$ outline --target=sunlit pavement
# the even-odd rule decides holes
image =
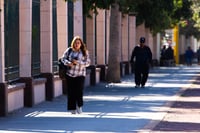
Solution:
[[[150,132],[164,117],[171,108],[169,108],[174,101],[178,99],[180,94],[186,89],[190,87],[200,87],[197,85],[195,86],[191,83],[195,81],[195,77],[199,75],[200,67],[196,66],[187,67],[185,66],[180,66],[178,67],[165,67],[153,68],[150,73],[148,82],[145,88],[134,88],[134,79],[133,75],[124,76],[121,83],[112,83],[108,84],[104,83],[99,83],[98,85],[86,88],[84,95],[84,102],[83,113],[73,115],[67,111],[66,104],[66,96],[63,96],[56,98],[51,102],[44,102],[31,108],[24,108],[10,114],[6,117],[0,118],[0,133],[103,133],[121,133],[144,132]],[[200,124],[200,120],[195,123]]]

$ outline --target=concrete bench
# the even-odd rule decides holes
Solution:
[[[21,83],[18,83],[14,85],[8,85],[8,89],[7,100],[8,100],[7,105],[8,109],[7,107],[8,114],[9,113],[24,107],[24,92],[25,84]]]
[[[87,87],[91,85],[91,70],[90,69],[86,69],[86,74],[84,86]]]
[[[96,84],[100,82],[100,76],[101,68],[96,68]]]
[[[25,84],[23,83],[17,83],[13,85],[8,85],[5,83],[0,83],[0,116],[6,116],[7,114],[16,110],[24,107],[24,92]]]
[[[100,68],[100,81],[105,82],[106,80],[106,76],[108,67],[105,65],[100,65],[100,64],[95,67]]]
[[[57,97],[63,94],[63,82],[59,77],[57,74],[55,77],[54,75],[54,97]]]
[[[33,85],[34,86],[33,89],[33,100],[34,104],[38,104],[46,100],[46,96],[45,87],[46,79],[44,78],[36,78],[38,79],[34,79],[33,82],[34,82]]]

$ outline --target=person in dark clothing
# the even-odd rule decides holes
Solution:
[[[174,66],[175,64],[174,55],[174,51],[171,45],[169,45],[165,52],[165,57],[166,57],[164,62],[164,66]]]
[[[142,37],[140,39],[140,44],[133,49],[131,57],[130,63],[133,63],[134,61],[134,57],[135,59],[135,82],[136,86],[135,87],[137,88],[141,86],[142,88],[144,87],[146,82],[147,82],[149,71],[149,63],[151,63],[152,59],[152,53],[149,47],[145,45],[145,39],[146,38]]]
[[[165,55],[166,49],[166,45],[163,45],[163,49],[162,47],[161,51],[160,64],[160,66],[163,66],[164,64],[165,59],[166,61],[166,53]]]
[[[188,48],[185,52],[185,57],[187,66],[191,66],[192,64],[192,60],[194,56],[194,53],[190,46],[188,46]]]
[[[165,54],[166,60],[173,60],[174,58],[174,51],[171,46],[170,44],[169,47],[166,49]]]

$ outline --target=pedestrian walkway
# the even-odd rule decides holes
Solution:
[[[200,71],[195,77],[193,81],[191,82],[193,83],[189,88],[187,87],[183,88],[179,93],[179,97],[174,101],[170,103],[170,107],[167,111],[167,113],[163,118],[162,120],[157,122],[153,121],[150,123],[142,130],[139,132],[158,133],[164,133],[168,132],[175,133],[200,133]],[[193,71],[192,68],[191,71]]]
[[[182,132],[185,130],[174,129],[167,126],[168,125],[176,124],[180,126],[186,124],[193,125],[185,132],[200,132],[200,121],[196,120],[195,116],[199,114],[200,106],[198,103],[200,96],[196,94],[199,87],[198,82],[193,84],[200,70],[199,66],[193,66],[189,67],[183,66],[177,67],[163,67],[153,68],[150,73],[148,82],[145,88],[134,88],[135,85],[133,75],[124,76],[121,83],[100,83],[95,86],[92,86],[85,89],[83,113],[79,114],[73,115],[67,111],[66,102],[66,96],[62,96],[55,98],[52,102],[46,101],[31,108],[24,108],[14,112],[5,117],[0,117],[0,133],[75,133],[124,133],[147,132]],[[191,118],[190,121],[182,121],[181,115]],[[183,90],[194,90],[193,93],[185,94]],[[194,115],[189,115],[187,111],[195,111]],[[179,114],[178,118],[174,117],[175,113]],[[182,94],[182,98],[178,96]],[[184,104],[185,100],[188,104]],[[180,102],[178,104],[174,101]],[[173,104],[172,108],[169,107]]]

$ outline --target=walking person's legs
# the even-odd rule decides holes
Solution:
[[[135,81],[136,87],[135,85],[136,88],[140,86],[141,82],[141,71],[139,67],[136,67],[135,70]]]
[[[142,87],[144,87],[147,81],[149,73],[149,66],[145,66],[142,72],[141,86]]]
[[[73,114],[77,113],[75,112],[76,108],[76,90],[74,89],[76,84],[74,78],[72,77],[67,76],[67,81],[66,79],[67,85],[67,108],[70,112],[71,110],[72,115]]]
[[[84,85],[85,77],[83,76],[79,77],[77,77],[76,80],[76,91],[77,89],[76,97],[76,101],[77,111],[78,113],[82,113],[83,99],[83,95]]]

